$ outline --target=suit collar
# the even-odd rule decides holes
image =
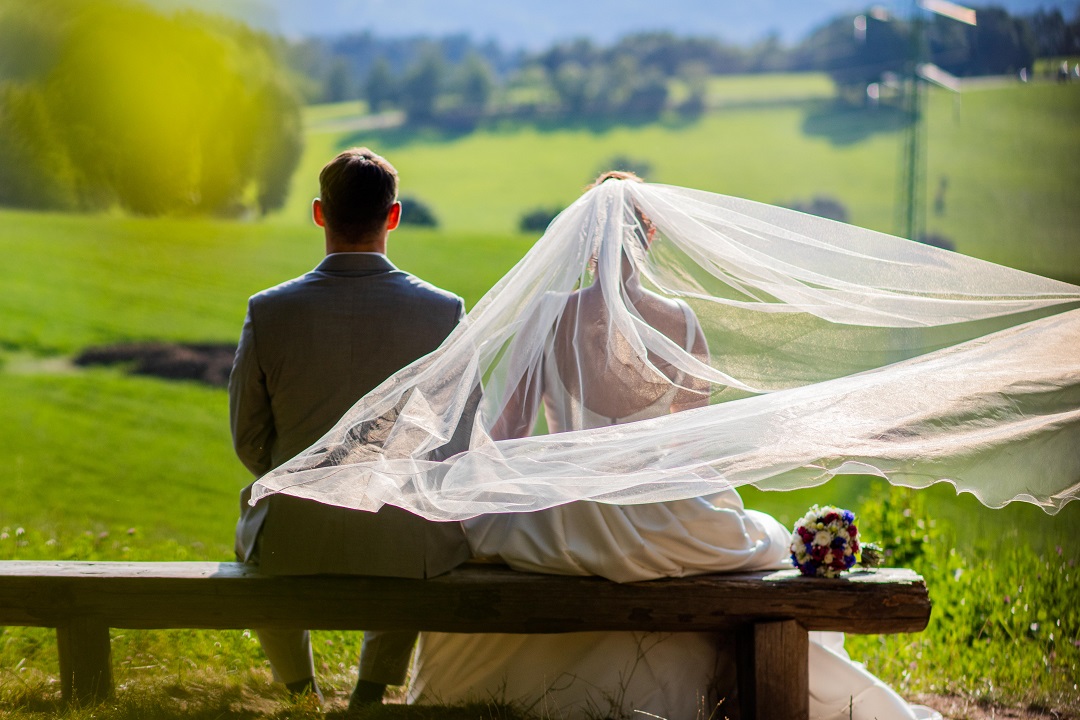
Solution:
[[[326,256],[315,269],[316,272],[323,272],[331,274],[367,274],[379,272],[389,272],[397,270],[396,266],[384,255],[380,253],[362,252],[347,252],[345,253],[334,253]]]

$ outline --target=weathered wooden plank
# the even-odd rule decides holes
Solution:
[[[749,621],[796,619],[807,629],[871,633],[923,630],[930,616],[930,605],[923,579],[909,570],[884,570],[832,580],[800,577],[793,571],[744,573],[675,578],[621,585],[597,578],[529,574],[492,566],[467,566],[430,580],[345,576],[275,577],[261,575],[252,567],[235,563],[58,563],[0,561],[0,624],[57,626],[73,615],[99,616],[107,626],[121,628],[198,628],[297,627],[316,629],[411,629],[465,632],[564,632],[586,630],[648,630],[691,631],[727,628]]]
[[[807,720],[809,716],[808,631],[795,620],[758,623],[741,630],[739,668],[740,704],[744,720]]]
[[[82,703],[92,703],[107,698],[112,692],[109,627],[99,618],[82,616],[69,618],[65,624],[57,628],[57,637],[62,695],[66,700],[75,700]]]

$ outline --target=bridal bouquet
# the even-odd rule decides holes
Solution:
[[[859,552],[858,532],[854,514],[850,511],[831,506],[820,507],[815,504],[796,524],[792,534],[790,547],[792,562],[804,576],[837,577],[842,572],[850,569],[856,562],[856,556]]]

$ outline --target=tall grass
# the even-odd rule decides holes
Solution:
[[[958,694],[1015,705],[1080,711],[1080,610],[1074,601],[1080,594],[1080,546],[1074,537],[1079,513],[1073,512],[1056,529],[1069,542],[1039,549],[1031,545],[1031,528],[1013,524],[1006,517],[978,537],[959,541],[963,533],[956,525],[941,520],[925,493],[901,488],[889,488],[862,507],[861,530],[881,540],[894,565],[912,567],[926,579],[934,609],[930,623],[922,634],[849,637],[848,650],[902,693]]]

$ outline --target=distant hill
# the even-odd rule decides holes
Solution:
[[[795,42],[832,17],[845,12],[860,11],[872,5],[884,5],[897,14],[906,15],[913,4],[910,0],[756,0],[752,3],[739,0],[547,0],[543,3],[497,0],[311,0],[301,3],[283,0],[151,0],[160,7],[193,6],[211,12],[226,12],[243,18],[250,23],[292,37],[333,35],[367,30],[386,37],[467,33],[477,40],[493,39],[507,47],[537,49],[556,41],[583,36],[605,44],[629,33],[647,30],[668,30],[680,35],[712,36],[743,45],[775,32],[783,42]],[[970,3],[975,7],[992,5],[1006,8],[1011,14],[1027,14],[1041,8],[1058,8],[1068,17],[1080,11],[1078,0],[998,0],[992,3]]]

